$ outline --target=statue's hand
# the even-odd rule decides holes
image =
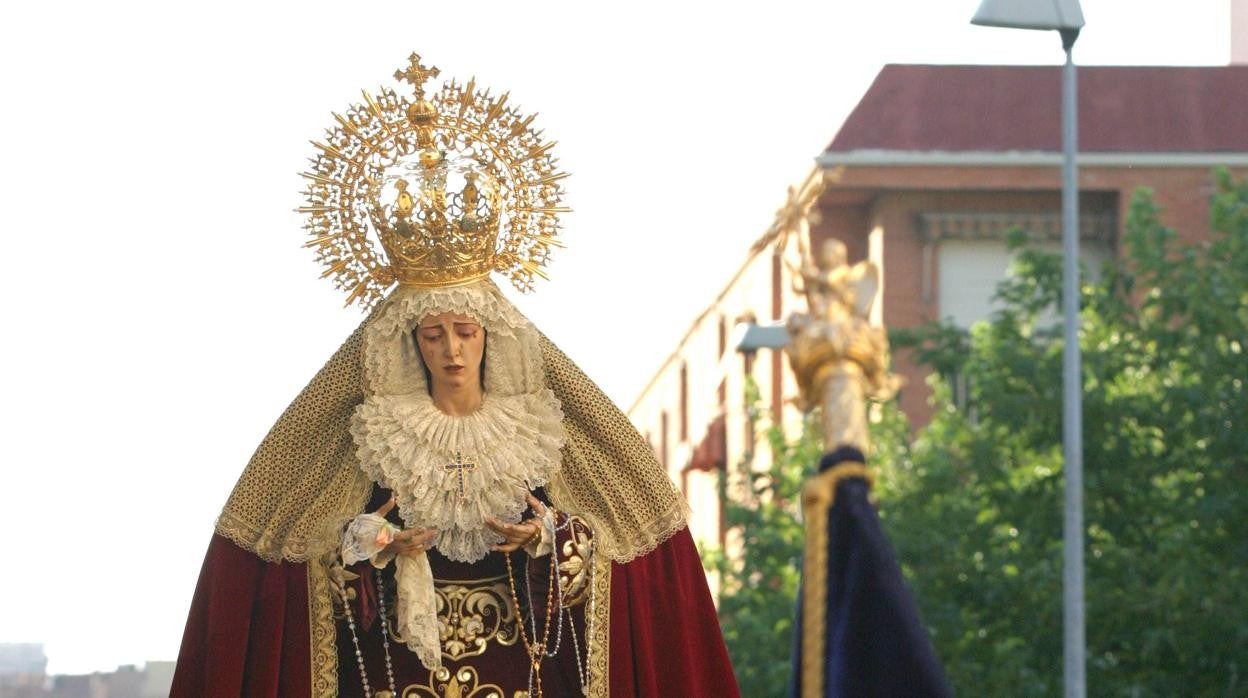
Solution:
[[[394,539],[387,548],[403,555],[414,557],[425,554],[432,546],[432,539],[437,535],[438,531],[432,528],[426,529],[418,528],[404,530],[396,534]]]
[[[432,546],[431,540],[438,534],[436,529],[413,528],[400,531],[396,533],[390,543],[385,546],[384,550],[389,553],[395,553],[411,557],[422,555]],[[397,505],[393,497],[373,513],[384,518]]]
[[[535,518],[515,524],[507,524],[493,518],[486,519],[485,524],[506,539],[504,543],[494,546],[493,550],[508,553],[523,547],[536,540],[541,534],[541,519],[545,516],[546,508],[544,504],[530,493],[527,498],[528,503],[535,513]]]

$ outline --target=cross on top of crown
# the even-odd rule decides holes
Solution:
[[[424,83],[430,78],[435,78],[441,73],[437,67],[427,67],[421,64],[421,57],[413,52],[409,57],[409,65],[405,70],[401,69],[394,72],[394,79],[401,81],[406,81],[414,86],[418,95],[423,95]]]

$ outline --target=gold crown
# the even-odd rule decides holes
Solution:
[[[551,247],[560,247],[558,214],[569,210],[560,205],[564,193],[559,183],[567,175],[557,170],[552,148],[531,125],[535,116],[523,116],[507,104],[508,93],[495,98],[476,87],[474,78],[464,85],[449,80],[432,98],[425,95],[425,83],[440,72],[422,65],[418,55],[412,54],[407,68],[396,72],[394,77],[415,87],[413,100],[384,87],[376,97],[364,91],[364,103],[351,106],[345,116],[334,114],[337,124],[322,142],[312,142],[318,150],[310,171],[300,174],[310,181],[304,191],[307,204],[297,210],[308,215],[309,245],[338,287],[348,293],[347,304],[374,305],[393,283],[424,288],[467,284],[500,271],[523,293],[532,290],[534,276],[544,277]],[[375,252],[374,240],[385,250],[386,262]]]

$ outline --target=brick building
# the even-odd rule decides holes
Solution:
[[[753,440],[743,395],[748,375],[758,387],[762,404],[789,420],[796,416],[786,402],[796,389],[781,352],[764,349],[749,355],[734,350],[743,325],[778,323],[790,312],[805,309],[774,243],[781,232],[804,224],[801,212],[809,202],[811,243],[833,236],[846,242],[852,261],[869,258],[881,268],[882,288],[872,319],[888,327],[905,327],[945,318],[965,327],[990,315],[992,290],[1008,271],[1005,232],[1016,226],[1056,246],[1060,236],[1060,67],[891,65],[884,67],[816,164],[712,304],[697,319],[628,411],[689,499],[695,513],[691,527],[696,538],[714,545],[722,534],[715,472],[751,449]],[[1189,241],[1207,236],[1212,167],[1227,166],[1243,177],[1248,165],[1248,65],[1218,67],[1084,67],[1079,70],[1079,164],[1081,257],[1091,268],[1116,257],[1131,194],[1140,186],[1153,189],[1164,221]],[[899,402],[912,421],[922,423],[930,417],[924,371],[897,355],[894,369],[909,380]]]
[[[894,65],[885,67],[818,162],[825,181],[811,238],[834,236],[846,241],[852,258],[872,258],[883,271],[882,323],[889,327],[904,327],[947,318],[962,326],[989,317],[991,293],[1009,267],[1004,233],[1017,225],[1038,239],[1060,240],[1060,67]],[[1212,167],[1248,167],[1248,66],[1183,68],[1137,67],[1090,67],[1079,69],[1079,165],[1081,258],[1092,269],[1115,257],[1132,193],[1139,187],[1153,188],[1165,222],[1189,240],[1208,235],[1208,200],[1212,190]],[[900,403],[913,420],[924,422],[929,416],[923,372],[902,359],[897,369],[910,380]]]

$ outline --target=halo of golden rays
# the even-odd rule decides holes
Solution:
[[[357,304],[366,310],[377,303],[397,279],[386,255],[376,249],[381,240],[368,215],[375,186],[385,169],[400,158],[420,151],[417,122],[409,114],[419,114],[426,99],[437,109],[433,129],[436,148],[444,152],[473,160],[498,182],[504,203],[492,270],[508,278],[521,293],[533,291],[534,277],[548,278],[544,270],[552,247],[560,247],[558,215],[571,210],[561,205],[565,193],[560,182],[568,175],[560,171],[552,151],[557,142],[547,141],[533,125],[536,114],[524,115],[509,103],[509,92],[496,96],[477,86],[475,77],[464,84],[449,79],[433,95],[425,95],[425,82],[439,74],[437,68],[426,68],[413,53],[407,68],[396,71],[395,78],[414,85],[414,99],[383,86],[373,95],[364,89],[361,102],[349,106],[343,114],[333,113],[336,124],[327,130],[323,141],[312,141],[315,151],[307,171],[299,173],[308,181],[303,191],[306,204],[295,210],[306,215],[307,246],[324,268],[322,275],[347,294],[346,305]]]

